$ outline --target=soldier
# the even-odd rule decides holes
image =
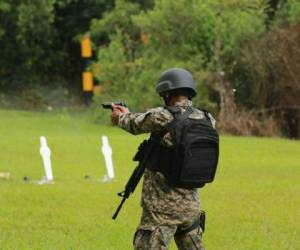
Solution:
[[[156,170],[155,167],[147,167],[144,174],[141,203],[143,210],[141,220],[134,237],[134,249],[149,249],[153,250],[164,249],[168,249],[170,240],[174,237],[178,249],[186,250],[199,249],[204,249],[201,239],[202,234],[202,230],[199,224],[199,219],[200,203],[198,193],[196,188],[190,189],[173,187],[169,185],[165,177],[161,172]],[[171,112],[165,108],[159,107],[151,109],[144,113],[132,113],[127,108],[113,104],[113,111],[111,115],[112,123],[133,134],[150,133],[155,136],[160,136],[163,145],[170,148],[173,144],[172,134],[166,131],[166,127],[174,118]],[[156,90],[163,99],[166,106],[177,107],[183,113],[187,108],[192,106],[192,99],[196,94],[194,82],[192,75],[184,69],[175,68],[167,71],[162,74],[157,83]],[[204,116],[204,112],[194,108],[189,117],[193,119],[202,119]],[[215,121],[209,113],[209,118],[214,126]]]

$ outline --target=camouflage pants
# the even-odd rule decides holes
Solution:
[[[195,221],[199,216],[198,212],[192,215],[184,215],[165,214],[152,211],[148,211],[144,210],[142,215],[141,222],[135,234],[134,241],[134,250],[167,250],[169,247],[170,240],[174,237],[177,246],[179,250],[205,250],[201,240],[202,232],[200,227],[197,228],[185,234],[175,235],[177,229],[184,230],[190,227]]]

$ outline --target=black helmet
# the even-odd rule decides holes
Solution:
[[[173,68],[163,72],[158,81],[156,87],[156,91],[160,94],[167,91],[184,88],[190,91],[191,97],[193,97],[196,95],[196,91],[194,82],[193,77],[189,71],[179,68]]]

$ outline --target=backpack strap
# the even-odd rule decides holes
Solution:
[[[204,114],[204,115],[209,122],[209,123],[213,128],[213,125],[210,115],[209,111],[208,111],[204,109],[200,109]]]
[[[209,112],[205,109],[200,109],[204,114],[206,118],[210,119],[209,116]]]
[[[174,118],[175,116],[175,119],[179,118],[181,115],[181,111],[180,107],[176,106],[166,106],[168,107],[164,107],[173,115]]]
[[[167,129],[170,130],[174,129],[178,123],[180,123],[188,118],[190,114],[192,114],[194,109],[191,107],[189,105],[185,111],[186,112],[181,113],[181,109],[178,107],[171,107],[169,106],[165,108],[174,116],[174,120],[172,121],[168,124],[166,126]]]

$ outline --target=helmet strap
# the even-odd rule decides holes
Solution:
[[[168,106],[169,101],[172,99],[172,95],[168,92],[166,92],[160,95],[163,99],[164,101],[166,106]]]

